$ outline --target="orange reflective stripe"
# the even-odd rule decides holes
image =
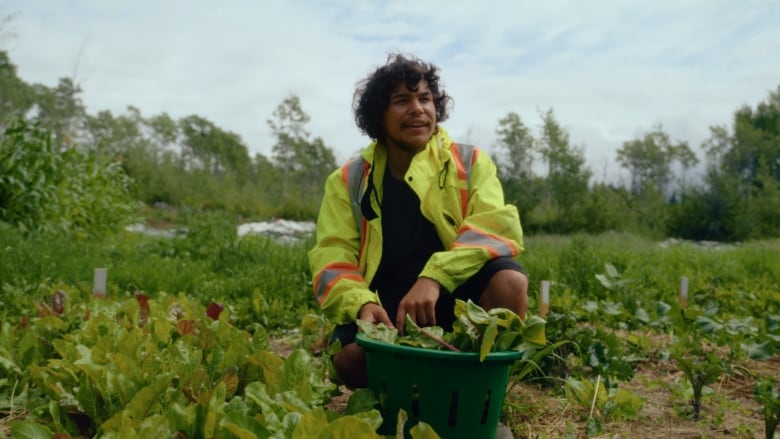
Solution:
[[[336,263],[328,265],[321,270],[314,283],[314,290],[317,301],[321,305],[326,299],[333,286],[342,279],[351,279],[357,281],[363,281],[363,277],[359,269],[356,265],[347,263]]]
[[[517,247],[513,241],[504,238],[496,235],[487,233],[472,227],[468,227],[460,230],[457,238],[452,247],[477,247],[485,249],[494,257],[504,256],[513,257],[519,254]]]
[[[458,180],[461,182],[460,187],[460,204],[462,217],[466,218],[469,198],[469,186],[471,169],[477,155],[477,148],[468,144],[452,143],[450,148],[456,167]]]
[[[457,171],[457,175],[458,179],[462,181],[466,181],[467,179],[466,169],[464,167],[464,162],[461,153],[460,145],[453,143],[450,148],[452,154],[455,159],[455,163]],[[470,167],[470,160],[469,165]]]

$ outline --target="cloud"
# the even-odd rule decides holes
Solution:
[[[203,1],[132,2],[15,0],[0,5],[0,12],[18,13],[13,23],[18,37],[7,48],[24,81],[53,85],[61,76],[73,76],[84,88],[83,98],[90,112],[107,109],[120,114],[129,104],[139,108],[146,117],[165,112],[176,118],[196,113],[241,136],[253,151],[269,154],[273,141],[266,123],[276,106],[291,93],[299,96],[304,109],[311,117],[309,131],[335,150],[341,161],[368,142],[354,125],[350,107],[355,83],[384,61],[389,52],[413,53],[441,67],[444,84],[455,99],[455,109],[446,125],[450,132],[488,148],[494,143],[497,121],[511,111],[517,112],[529,127],[538,127],[541,112],[553,108],[558,121],[570,131],[572,143],[583,146],[590,165],[598,175],[622,144],[659,124],[675,139],[689,141],[694,149],[708,136],[709,125],[729,125],[732,113],[742,105],[756,105],[778,86],[777,74],[780,70],[780,5],[774,0],[700,0],[647,2],[501,1],[488,3],[432,1],[363,2],[358,0],[233,2],[219,4]]]

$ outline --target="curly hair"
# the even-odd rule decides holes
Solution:
[[[403,83],[409,90],[416,91],[421,80],[425,80],[433,97],[436,113],[437,122],[444,122],[448,117],[448,106],[454,101],[440,86],[439,68],[432,64],[426,63],[413,56],[407,57],[400,54],[390,54],[385,65],[378,68],[364,79],[359,82],[353,97],[353,108],[356,123],[361,132],[376,140],[383,141],[385,136],[384,117],[385,112],[388,107],[392,93]]]

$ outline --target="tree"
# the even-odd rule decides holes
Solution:
[[[16,14],[0,14],[0,43],[7,39],[11,39],[15,38],[16,34],[11,30],[10,25],[15,15]]]
[[[778,187],[780,182],[780,85],[776,90],[770,93],[767,100],[758,104],[755,109],[745,105],[736,111],[733,118],[733,130],[720,126],[711,127],[711,137],[701,146],[705,149],[708,162],[706,182],[709,190],[707,199],[719,206],[727,206],[724,210],[728,217],[718,217],[718,234],[722,239],[737,240],[770,236],[780,236],[780,226],[776,209],[780,204]]]
[[[587,220],[577,211],[585,204],[588,194],[588,187],[592,172],[586,165],[583,150],[570,144],[569,135],[556,120],[552,108],[542,115],[542,136],[538,143],[538,150],[543,160],[547,165],[547,174],[545,180],[549,189],[547,200],[556,217],[555,231],[564,233],[583,229]]]
[[[507,201],[516,205],[521,212],[530,211],[540,200],[540,194],[539,179],[533,174],[532,167],[534,159],[536,141],[528,128],[517,113],[509,112],[507,116],[499,120],[496,132],[498,138],[493,148],[495,152],[493,158],[498,169],[498,176],[502,183]]]
[[[128,107],[130,115],[120,115],[115,117],[110,110],[99,111],[95,116],[87,115],[86,121],[87,141],[91,149],[108,156],[118,156],[141,143],[147,142],[143,132],[142,120],[139,110],[133,107]]]
[[[498,122],[498,126],[495,131],[498,137],[494,148],[498,151],[498,155],[494,157],[499,171],[499,175],[508,180],[514,179],[521,180],[530,178],[534,159],[534,148],[535,140],[529,129],[523,122],[518,114],[514,112],[510,112]]]
[[[24,116],[26,112],[30,109],[32,102],[31,91],[30,86],[20,79],[17,75],[17,70],[16,65],[12,64],[6,52],[0,50],[0,130],[4,129],[14,118]]]
[[[323,184],[326,176],[336,167],[335,157],[331,149],[326,146],[321,138],[309,139],[309,132],[304,128],[311,118],[303,110],[299,98],[295,95],[290,95],[281,102],[273,112],[273,118],[266,120],[276,140],[272,148],[272,158],[281,175],[282,181],[281,200],[285,200],[294,192],[290,188],[295,181],[297,185],[296,197],[305,197],[298,200],[311,198],[313,202],[321,197]]]
[[[780,85],[774,92],[770,92],[768,99],[764,102],[759,103],[754,110],[748,106],[744,106],[734,113],[733,134],[729,134],[725,127],[716,127],[710,130],[713,135],[704,146],[712,165],[717,167],[726,172],[740,175],[745,182],[753,182],[762,174],[766,174],[780,181]]]
[[[86,109],[80,97],[82,91],[81,87],[69,78],[61,78],[56,87],[50,88],[41,84],[32,85],[33,105],[33,111],[32,120],[40,123],[52,133],[52,140],[57,147],[70,147],[77,143],[79,136],[83,134],[84,125],[86,120]]]
[[[305,125],[310,121],[310,117],[303,111],[299,98],[295,95],[290,95],[277,106],[273,113],[273,119],[268,119],[267,122],[277,140],[272,148],[272,157],[278,166],[285,171],[285,175],[291,171],[300,170],[301,165],[298,160],[302,154],[300,150],[301,146],[309,136],[309,132],[305,130]]]
[[[194,165],[201,167],[213,175],[223,174],[228,171],[233,171],[241,179],[248,177],[250,166],[248,149],[244,144],[240,136],[234,133],[225,131],[206,119],[196,115],[191,115],[180,120],[179,124],[183,138],[182,142],[184,148],[182,153],[189,155],[194,159]]]
[[[496,132],[498,137],[493,149],[497,152],[493,155],[498,171],[498,176],[502,183],[506,201],[516,205],[524,219],[524,227],[528,230],[543,228],[548,219],[544,216],[530,215],[525,214],[531,212],[542,202],[545,192],[545,181],[534,173],[532,169],[535,158],[537,141],[517,113],[511,112],[505,117],[500,119]]]
[[[633,194],[641,194],[650,185],[654,185],[655,189],[663,193],[667,192],[674,175],[673,165],[678,162],[685,171],[697,163],[698,159],[688,146],[686,142],[672,143],[668,134],[666,134],[660,125],[653,130],[644,134],[643,138],[624,142],[622,147],[617,152],[617,161],[624,168],[629,171],[631,178],[630,188]]]

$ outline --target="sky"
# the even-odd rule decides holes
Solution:
[[[711,125],[730,126],[735,111],[745,105],[755,107],[780,86],[780,0],[669,0],[645,1],[615,0],[412,1],[338,0],[333,1],[153,0],[0,0],[0,17],[11,15],[0,41],[25,82],[55,86],[60,77],[72,77],[83,89],[82,99],[90,115],[106,109],[119,116],[132,104],[147,118],[164,112],[176,119],[196,114],[241,137],[251,152],[270,156],[274,140],[267,122],[278,104],[295,94],[311,120],[306,127],[313,137],[320,137],[341,163],[370,142],[356,127],[352,112],[352,99],[356,84],[384,62],[390,53],[412,54],[439,67],[444,88],[455,99],[450,118],[442,124],[454,138],[494,152],[498,120],[515,111],[538,138],[542,113],[552,109],[574,146],[581,147],[597,181],[622,178],[615,154],[622,145],[659,126],[676,142],[685,140],[702,160],[700,144],[709,137]]]

